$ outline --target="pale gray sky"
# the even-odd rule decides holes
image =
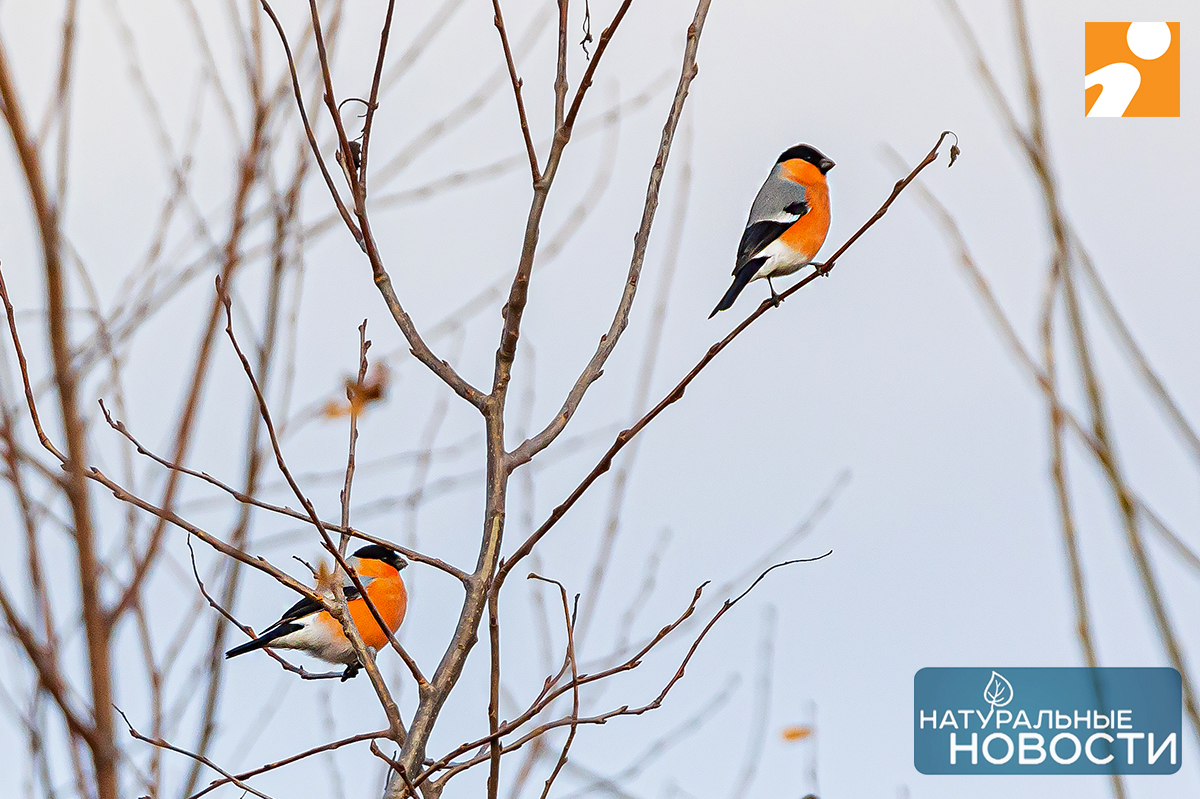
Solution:
[[[912,768],[912,678],[922,666],[1082,666],[1050,481],[1045,406],[1010,357],[914,194],[906,194],[833,272],[754,325],[644,435],[591,654],[604,652],[660,530],[673,531],[642,633],[667,623],[704,579],[719,584],[803,519],[845,469],[853,475],[813,534],[788,554],[833,556],[774,574],[712,633],[677,692],[656,715],[581,731],[578,762],[611,774],[742,672],[741,688],[718,718],[629,786],[637,796],[663,797],[672,781],[697,798],[727,796],[744,753],[764,607],[778,608],[772,704],[762,764],[750,797],[800,797],[810,744],[784,743],[778,732],[817,704],[819,789],[823,799],[891,799],[904,785],[914,799],[1106,796],[1105,778],[923,777]],[[888,144],[915,164],[945,128],[959,134],[963,155],[953,169],[931,167],[927,184],[951,210],[1027,344],[1033,346],[1050,246],[1033,180],[1001,131],[937,2],[715,2],[704,32],[685,124],[694,130],[692,201],[652,393],[655,401],[766,293],[755,283],[730,313],[705,318],[725,288],[748,206],[779,151],[803,140],[833,157],[831,251],[874,211],[898,176],[882,150]],[[1199,175],[1194,3],[1029,2],[1036,61],[1043,81],[1049,136],[1068,212],[1135,334],[1190,419],[1200,419],[1196,197]],[[592,113],[654,85],[651,103],[622,121],[612,184],[562,255],[534,277],[527,323],[515,395],[536,380],[535,422],[549,420],[611,319],[693,5],[635,3],[588,96]],[[152,126],[139,111],[105,3],[83,3],[68,231],[108,304],[145,248],[165,181]],[[376,230],[400,291],[418,324],[427,328],[516,264],[528,198],[527,175],[519,168],[496,180],[376,214]],[[295,408],[326,396],[355,362],[356,324],[368,316],[376,356],[401,345],[351,237],[335,229],[308,250]],[[1178,119],[1084,119],[1083,22],[1151,16],[1183,23],[1182,114]],[[1073,447],[1070,465],[1101,659],[1106,666],[1166,665],[1100,473]],[[470,0],[383,107],[375,142],[377,165],[474,89],[502,62],[488,3]],[[1195,468],[1093,317],[1120,452],[1135,486],[1195,548],[1200,515]],[[207,276],[173,302],[129,354],[130,427],[157,447],[167,439],[211,283]],[[325,684],[294,684],[260,742],[239,752],[240,713],[254,714],[286,676],[264,658],[229,662],[226,735],[213,757],[236,768],[267,761],[321,740]],[[627,337],[570,428],[578,433],[625,423],[685,158],[682,138],[673,152],[642,289]],[[195,91],[195,50],[176,4],[121,0],[176,142],[182,140]],[[389,188],[404,188],[521,152],[510,89],[502,82],[482,112],[420,156]],[[417,525],[400,508],[361,520],[363,528],[401,540],[412,534],[435,555],[472,563],[480,516],[480,480],[421,508]],[[415,446],[440,386],[414,362],[397,361],[389,404],[364,419],[360,458],[380,457]],[[245,389],[227,346],[220,346],[221,378],[210,391],[193,466],[233,478],[246,412]],[[34,238],[9,145],[0,161],[0,258],[22,309],[41,302]],[[57,13],[27,0],[0,5],[0,25],[23,88],[40,99],[52,83]],[[540,570],[582,591],[611,485],[602,480],[546,540]],[[432,667],[459,606],[456,586],[414,567],[412,616],[404,631],[417,658]],[[205,104],[197,198],[225,230],[230,135],[217,103]],[[1154,541],[1150,548],[1191,661],[1200,660],[1200,577]],[[572,144],[546,218],[545,243],[593,181],[607,145],[602,133]],[[485,725],[485,648],[478,647],[433,748],[455,746]],[[1020,89],[1006,2],[973,0],[964,6],[1008,92]],[[488,380],[499,325],[496,307],[437,343],[471,380]],[[339,59],[339,92],[365,94],[378,22],[355,2]],[[505,651],[521,692],[541,683],[523,585],[513,587]],[[603,435],[535,477],[539,521],[589,469],[608,442]],[[521,67],[534,128],[550,127],[553,39],[547,29]],[[296,471],[336,468],[344,457],[344,428],[311,426],[287,445]],[[1171,777],[1128,777],[1132,797],[1165,799],[1195,791],[1199,750],[1185,724],[1182,771]],[[331,687],[341,734],[366,729],[381,717],[365,679]],[[604,694],[599,705],[647,702],[684,650],[679,647]],[[252,574],[238,614],[259,626],[292,601],[281,587]],[[319,760],[260,782],[277,797],[325,791],[327,762]],[[409,470],[362,476],[354,494],[361,503],[409,491]],[[364,749],[343,759],[351,796],[374,792],[376,764]],[[479,418],[453,397],[439,445],[476,433]],[[237,78],[223,9],[205,9],[226,78]],[[394,53],[399,53],[430,13],[425,4],[399,4]],[[515,40],[546,3],[509,2],[504,9]],[[317,556],[307,532],[262,554]],[[476,452],[433,467],[433,478],[461,473],[481,464]],[[305,195],[307,219],[329,213],[322,185]],[[262,265],[238,289],[258,314]],[[175,609],[192,601],[164,581],[158,602]],[[477,796],[483,773],[454,784],[447,796]],[[92,426],[108,465],[118,452],[107,428]],[[595,35],[617,3],[592,0]],[[314,487],[319,506],[334,514],[337,487]],[[197,512],[222,531],[232,508]],[[94,502],[113,520],[124,511],[99,492]],[[21,769],[9,768],[0,783],[15,796]],[[25,751],[15,744],[1,760],[19,767]],[[290,140],[275,162],[283,170],[295,158]],[[279,63],[278,41],[266,37],[271,63]],[[260,533],[290,528],[266,519]]]

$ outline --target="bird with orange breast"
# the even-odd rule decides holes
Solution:
[[[731,307],[739,294],[753,280],[766,277],[776,306],[781,300],[771,282],[771,278],[793,274],[812,262],[823,244],[830,225],[830,208],[826,173],[836,164],[809,144],[798,144],[782,153],[754,201],[739,247],[732,284],[710,316]]]
[[[300,650],[327,662],[347,665],[341,680],[353,678],[362,666],[340,623],[315,601],[306,597],[287,610],[279,620],[254,639],[224,653],[228,659],[263,647]],[[394,633],[403,621],[407,606],[407,592],[399,572],[408,565],[404,558],[384,546],[370,545],[358,549],[349,560],[365,589],[367,595],[390,631]],[[380,651],[388,642],[388,633],[381,628],[356,586],[349,584],[343,587],[349,613],[366,646]]]

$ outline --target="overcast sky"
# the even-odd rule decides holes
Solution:
[[[822,799],[991,797],[1107,795],[1107,779],[1087,777],[930,777],[912,764],[912,676],[923,666],[1082,666],[1049,472],[1046,408],[989,323],[939,232],[911,192],[822,279],[758,321],[644,434],[591,654],[603,654],[662,529],[672,534],[641,634],[667,623],[705,579],[721,585],[806,518],[836,484],[832,506],[790,556],[834,555],[773,574],[715,630],[660,716],[618,721],[581,733],[581,764],[610,774],[742,674],[737,695],[711,724],[630,785],[638,796],[664,796],[672,783],[702,799],[730,793],[750,728],[765,608],[777,610],[770,710],[763,761],[750,796],[800,798],[813,743],[785,743],[779,732],[817,712],[816,758]],[[1033,349],[1050,245],[1031,174],[1003,133],[938,2],[715,1],[700,44],[699,71],[669,169],[638,302],[625,340],[570,427],[576,433],[626,424],[685,161],[693,170],[688,214],[651,397],[655,402],[767,292],[754,283],[731,312],[706,318],[725,288],[749,205],[779,151],[803,140],[838,162],[829,176],[833,219],[826,254],[871,215],[899,176],[885,146],[915,165],[945,128],[958,133],[963,154],[953,169],[930,167],[926,184],[952,211],[1020,334]],[[1064,205],[1128,323],[1189,419],[1200,419],[1196,194],[1200,184],[1197,64],[1190,37],[1200,18],[1194,3],[1028,2],[1034,46]],[[513,395],[535,388],[534,423],[548,421],[609,323],[624,279],[645,186],[694,5],[636,2],[601,66],[584,118],[648,90],[651,99],[623,119],[617,139],[601,131],[572,144],[547,214],[545,244],[616,152],[616,166],[599,202],[560,256],[535,275]],[[67,228],[107,305],[147,244],[165,176],[152,131],[128,85],[108,3],[84,3]],[[399,290],[419,326],[430,327],[516,264],[529,194],[528,176],[517,168],[479,185],[377,213],[375,227]],[[402,345],[350,236],[334,229],[308,250],[294,409],[329,395],[354,365],[358,322],[368,317],[377,355]],[[1143,16],[1183,23],[1181,116],[1176,119],[1084,119],[1083,22]],[[1100,472],[1073,446],[1070,465],[1100,656],[1104,666],[1167,665]],[[1118,446],[1133,483],[1195,549],[1200,508],[1195,467],[1092,315]],[[488,2],[468,0],[379,113],[377,164],[484,82],[502,60]],[[173,302],[129,354],[130,424],[158,446],[167,439],[212,284],[207,276]],[[322,724],[324,685],[295,684],[261,742],[236,752],[240,711],[260,706],[285,676],[265,659],[231,661],[220,761],[249,767],[321,739],[291,735],[297,725]],[[183,139],[195,86],[195,53],[176,3],[120,0],[176,140]],[[480,114],[420,155],[389,188],[405,188],[521,152],[511,93],[503,82]],[[408,514],[400,508],[363,518],[363,528],[470,564],[479,532],[482,479]],[[364,419],[360,458],[377,458],[414,447],[440,388],[419,366],[398,356],[389,403]],[[22,309],[42,302],[34,235],[9,146],[0,162],[0,258]],[[52,83],[57,17],[32,0],[0,4],[0,25],[23,88],[42,99]],[[233,478],[245,415],[245,388],[224,351],[192,464]],[[541,570],[582,591],[611,490],[605,477],[546,540]],[[458,609],[456,587],[415,567],[407,641],[431,670]],[[1191,661],[1200,660],[1200,579],[1154,539],[1150,550]],[[1007,3],[973,0],[964,8],[1010,97],[1020,90]],[[341,94],[365,93],[377,34],[376,5],[358,0],[338,57]],[[229,138],[217,105],[208,101],[199,153],[220,168],[198,175],[199,204],[219,218],[229,203]],[[499,322],[496,306],[436,345],[476,384],[489,380]],[[597,434],[535,476],[538,521],[588,472],[610,439]],[[553,37],[546,31],[521,65],[533,127],[544,135],[552,122]],[[297,471],[334,468],[344,457],[344,428],[312,425],[288,445]],[[1196,790],[1200,750],[1185,723],[1182,771],[1171,777],[1128,777],[1132,797],[1177,797]],[[332,688],[341,734],[366,729],[379,714],[365,679]],[[483,721],[483,647],[465,677],[475,692],[433,747],[456,745]],[[259,627],[292,601],[280,586],[252,575],[238,613]],[[513,588],[513,669],[530,668],[523,688],[539,685],[523,585]],[[674,649],[650,675],[607,690],[600,703],[646,702],[684,649]],[[354,496],[363,503],[409,491],[409,471],[363,475]],[[454,397],[437,444],[460,442],[480,429],[476,413]],[[264,790],[295,797],[326,776],[319,763],[262,782]],[[373,792],[378,770],[365,750],[344,760],[352,796]],[[399,53],[431,13],[428,4],[399,3],[394,52]],[[236,77],[223,10],[206,9],[221,67]],[[508,2],[504,9],[515,40],[550,3]],[[312,537],[299,536],[262,554],[318,556]],[[434,464],[433,480],[481,466],[474,454]],[[250,309],[260,307],[262,264],[238,291]],[[325,217],[329,199],[317,185],[305,197],[305,218]],[[594,34],[617,3],[591,1]],[[318,504],[334,515],[338,489],[325,484]],[[98,493],[96,504],[114,520],[123,510]],[[117,452],[106,430],[92,429],[102,451]],[[446,796],[479,795],[469,778]],[[278,66],[278,41],[266,37],[272,64]]]

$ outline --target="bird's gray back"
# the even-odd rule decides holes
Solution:
[[[785,209],[796,203],[803,203],[806,199],[806,191],[803,185],[782,177],[783,164],[776,164],[768,178],[761,188],[752,206],[747,224],[748,227],[758,222],[767,221],[790,222],[799,217],[796,213],[788,213]]]

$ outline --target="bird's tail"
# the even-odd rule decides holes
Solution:
[[[710,319],[719,312],[730,308],[740,293],[751,280],[761,265],[762,261],[758,259],[754,259],[743,266],[735,275],[733,282],[721,300],[709,316]]]
[[[301,625],[292,623],[278,625],[256,638],[243,644],[228,650],[225,654],[226,659],[233,657],[268,646],[272,642],[281,637],[301,629]]]

